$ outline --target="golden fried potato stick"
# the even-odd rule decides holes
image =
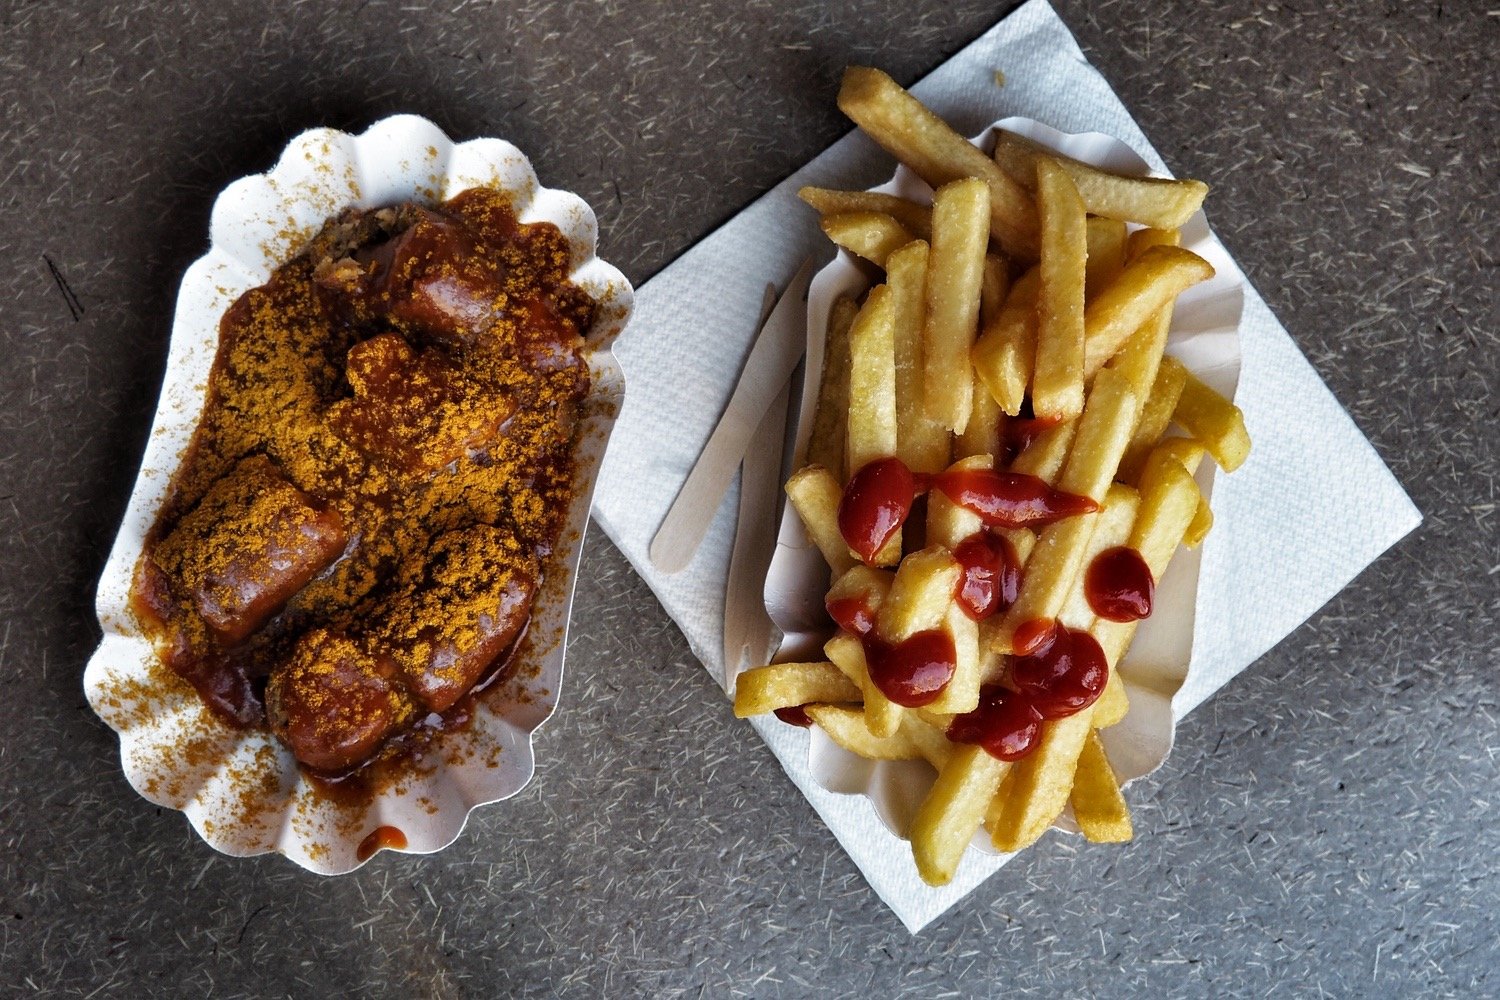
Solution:
[[[944,714],[956,714],[974,711],[978,706],[981,686],[983,681],[979,643],[979,626],[962,608],[950,600],[941,628],[953,639],[955,653],[955,673],[936,700],[926,706],[928,710]]]
[[[893,583],[880,606],[875,631],[887,642],[898,643],[918,632],[938,628],[943,624],[962,569],[948,549],[940,545],[932,545],[904,557],[896,570]]]
[[[917,712],[905,712],[902,717],[900,731],[913,745],[922,757],[938,770],[943,768],[952,754],[954,745],[948,740],[944,729],[934,725]]]
[[[1081,200],[1069,177],[1051,161],[1041,160],[1038,165],[1038,204],[1041,226],[1040,284],[1038,289],[1036,353],[1031,391],[1033,410],[1039,419],[1063,421],[1074,419],[1082,411],[1084,399],[1086,239],[1086,218]]]
[[[990,232],[1003,251],[1015,260],[1036,260],[1038,227],[1035,206],[1024,188],[1000,169],[993,160],[962,137],[883,72],[873,68],[853,66],[846,69],[838,98],[838,107],[870,137],[936,189],[953,180],[972,176],[983,180],[990,193]]]
[[[872,734],[866,724],[864,712],[859,709],[836,705],[810,704],[805,707],[806,714],[839,746],[863,758],[874,760],[901,760],[922,758],[922,754],[903,728],[888,737],[878,737]]]
[[[1250,451],[1250,441],[1241,410],[1184,368],[1183,388],[1172,414],[1172,419],[1203,444],[1219,466],[1227,472],[1232,472],[1243,464]]]
[[[1012,417],[1020,413],[1035,363],[1037,316],[1036,305],[1040,274],[1038,269],[1032,268],[1012,286],[1001,308],[984,324],[983,331],[970,356],[976,371],[1003,412]]]
[[[872,735],[882,738],[891,736],[898,731],[906,710],[900,705],[888,699],[870,677],[863,645],[859,639],[841,630],[824,645],[824,652],[847,679],[858,678],[857,684],[862,692],[866,725]]]
[[[972,374],[969,355],[977,334],[979,301],[986,264],[986,251],[989,237],[988,190],[981,180],[966,178],[947,183],[935,192],[933,211],[933,236],[926,283],[926,312],[923,330],[924,403],[928,415],[956,433],[963,433],[971,411]]]
[[[1167,342],[1173,313],[1173,304],[1169,303],[1160,308],[1128,339],[1124,345],[1107,364],[1126,377],[1138,399],[1138,414],[1148,401]],[[1142,229],[1131,234],[1127,241],[1127,259],[1134,260],[1152,246],[1176,246],[1181,238],[1177,230]]]
[[[998,850],[1015,851],[1031,844],[1045,832],[1066,805],[1082,749],[1091,731],[1098,702],[1072,716],[1044,724],[1042,738],[1032,752],[1015,765],[1013,783],[990,828],[992,840]],[[1161,578],[1195,513],[1199,492],[1185,469],[1174,461],[1153,464],[1141,486],[1139,511],[1127,544],[1140,553],[1156,580]],[[1135,632],[1138,622],[1120,623],[1097,619],[1091,630],[1103,650],[1113,676]]]
[[[743,718],[815,702],[852,702],[861,700],[861,691],[831,662],[802,662],[777,664],[754,668],[739,675],[736,685],[734,707],[736,717]]]
[[[1082,553],[1080,574],[1066,594],[1055,617],[1069,628],[1090,629],[1096,616],[1087,599],[1082,582],[1082,569],[1088,567],[1094,558],[1107,549],[1124,545],[1127,540],[1138,513],[1140,501],[1139,493],[1131,487],[1117,483],[1110,486],[1101,510],[1095,516],[1095,526]]]
[[[1085,332],[1084,376],[1090,378],[1111,359],[1152,316],[1192,285],[1213,277],[1215,271],[1202,257],[1180,247],[1154,246],[1132,261],[1088,306],[1084,316]]]
[[[805,186],[798,191],[798,197],[824,217],[855,212],[874,212],[889,216],[919,238],[926,240],[931,236],[931,207],[893,195],[867,191],[851,191]]]
[[[806,462],[832,470],[843,470],[849,391],[849,357],[848,334],[859,307],[847,295],[839,295],[830,310],[825,340],[823,364],[813,425],[809,440]]]
[[[881,285],[872,290],[854,322],[849,335],[850,381],[846,452],[847,473],[851,476],[870,461],[895,455],[897,451],[896,381],[894,343],[895,301],[889,286]]]
[[[930,251],[928,244],[920,240],[910,243],[890,256],[887,262],[887,284],[892,296],[896,385],[897,454],[910,469],[919,472],[937,472],[944,468],[949,461],[950,441],[948,429],[928,413],[924,401],[924,360],[923,333],[926,311],[927,274]]]
[[[821,217],[820,226],[826,235],[836,244],[882,268],[890,254],[913,240],[915,236],[895,219],[882,213],[865,211],[844,213]]]
[[[1087,220],[1086,302],[1091,302],[1103,288],[1113,281],[1125,266],[1127,237],[1125,222],[1096,216],[1090,216]]]
[[[970,419],[964,431],[955,441],[953,450],[956,457],[1000,454],[1004,448],[1003,426],[1007,417],[977,370],[974,371],[971,393],[972,406]],[[993,254],[986,258],[983,281],[980,294],[979,327],[981,331],[994,322],[1002,309],[1009,290],[1009,274],[1007,262]],[[970,350],[971,368],[975,352]]]
[[[1098,733],[1094,731],[1087,736],[1079,758],[1070,799],[1081,832],[1090,842],[1099,843],[1127,842],[1133,838],[1133,828],[1129,810]]]
[[[1168,427],[1185,383],[1186,369],[1167,355],[1161,359],[1148,397],[1142,406],[1121,464],[1120,477],[1123,482],[1135,483],[1139,481],[1148,457]]]
[[[1208,190],[1207,185],[1195,180],[1177,180],[1147,177],[1128,177],[1114,174],[1051,151],[1036,143],[1013,133],[1000,132],[994,157],[1004,172],[1027,189],[1031,189],[1037,161],[1045,159],[1059,164],[1071,177],[1091,214],[1164,229],[1181,227],[1200,208]]]
[[[919,875],[928,885],[940,886],[950,882],[962,856],[1012,765],[997,759],[978,746],[955,744],[935,783],[919,808],[908,834]]]
[[[1069,453],[1078,430],[1078,421],[1071,421],[1050,428],[1038,435],[1017,457],[1010,465],[1011,471],[1033,475],[1055,486]]]
[[[801,519],[810,538],[819,549],[834,575],[841,575],[857,562],[843,538],[838,525],[838,510],[842,497],[842,490],[837,479],[826,469],[820,466],[810,465],[799,470],[790,477],[785,487],[789,500]]]

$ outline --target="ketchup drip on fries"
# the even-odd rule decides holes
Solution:
[[[791,706],[775,709],[774,712],[775,716],[784,723],[803,728],[810,728],[813,723],[806,711],[804,706]]]
[[[899,458],[889,457],[869,462],[854,474],[842,495],[838,515],[839,530],[852,551],[867,565],[902,528],[918,495],[935,487],[954,503],[980,515],[988,526],[1005,528],[1042,527],[1071,516],[1096,511],[1099,507],[1092,499],[1056,490],[1039,478],[1028,474],[985,470],[952,470],[932,475],[914,474]]]
[[[888,642],[875,633],[875,613],[861,597],[828,600],[826,607],[833,620],[861,641],[871,682],[890,700],[904,707],[916,708],[930,704],[939,697],[956,672],[957,654],[953,638],[944,630],[931,630],[915,633],[899,643]]]
[[[1086,570],[1084,584],[1085,595],[1092,610],[1100,617],[1117,622],[1135,621],[1148,617],[1152,610],[1155,584],[1149,567],[1139,552],[1131,548],[1121,546],[1108,549],[1095,556]]]
[[[1066,718],[1094,704],[1108,681],[1108,664],[1100,645],[1089,633],[1048,621],[1040,621],[1038,647],[1028,655],[1012,657],[1010,667],[1011,688],[991,684],[982,689],[978,709],[955,717],[946,734],[954,742],[978,745],[1000,760],[1015,761],[1029,754],[1041,736],[1041,722]]]
[[[1021,566],[1014,549],[1006,539],[983,530],[967,538],[952,551],[961,568],[954,598],[972,619],[982,620],[1010,607],[1018,597],[1021,580]]]

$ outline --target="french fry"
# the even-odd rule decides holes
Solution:
[[[1183,388],[1173,412],[1172,419],[1203,444],[1219,466],[1227,472],[1232,472],[1243,464],[1250,451],[1250,442],[1241,410],[1184,368]]]
[[[1051,151],[1014,133],[1002,132],[997,138],[995,158],[1006,174],[1028,189],[1039,159],[1047,159],[1060,165],[1076,184],[1089,213],[1158,228],[1177,228],[1184,224],[1201,206],[1209,187],[1200,181],[1124,176],[1111,173]]]
[[[1035,362],[1037,320],[1036,301],[1040,272],[1033,267],[1012,286],[1000,310],[984,325],[983,332],[970,355],[975,369],[1004,413],[1014,417],[1020,413]]]
[[[1139,481],[1148,457],[1170,422],[1185,383],[1186,369],[1168,355],[1162,358],[1151,387],[1150,394],[1142,405],[1125,454],[1121,462],[1120,477],[1124,482],[1135,483]]]
[[[1129,811],[1099,735],[1096,730],[1086,737],[1079,759],[1070,798],[1076,820],[1085,838],[1094,843],[1110,843],[1127,842],[1132,839],[1133,829]]]
[[[1124,683],[1120,679],[1117,671],[1112,671],[1105,688],[1093,708],[1093,724],[1096,729],[1105,729],[1117,724],[1123,720],[1128,712],[1130,704]]]
[[[848,191],[806,186],[799,190],[798,197],[823,216],[839,215],[854,212],[874,212],[889,216],[920,239],[928,239],[931,234],[931,207],[893,195],[866,191]]]
[[[1004,423],[1008,419],[976,371],[971,392],[972,406],[969,422],[962,433],[953,441],[953,457],[988,456],[1001,453],[1004,447],[1003,434]]]
[[[908,834],[919,875],[930,885],[944,885],[951,881],[960,860],[1011,765],[994,757],[978,746],[955,745],[947,763],[941,768],[938,778],[919,808]]]
[[[955,672],[938,697],[927,706],[930,710],[946,714],[956,714],[974,711],[978,707],[981,685],[983,680],[979,644],[979,625],[960,607],[951,600],[941,626],[949,635],[955,646]]]
[[[1124,347],[1108,362],[1108,366],[1126,376],[1138,398],[1138,408],[1145,406],[1165,349],[1174,307],[1169,303],[1156,311],[1127,341]],[[1176,230],[1142,229],[1130,234],[1127,240],[1127,259],[1133,261],[1153,246],[1178,246],[1181,234]]]
[[[808,464],[818,465],[831,470],[843,470],[849,390],[849,357],[848,334],[859,308],[850,297],[842,295],[835,299],[830,311],[824,346],[824,356],[817,403],[807,453]]]
[[[1068,175],[1048,159],[1038,160],[1038,206],[1041,225],[1041,253],[1035,364],[1031,388],[1033,409],[1037,418],[1060,421],[1073,419],[1082,411],[1084,399],[1086,233],[1086,218],[1082,201]]]
[[[838,670],[849,679],[858,678],[858,684],[863,696],[865,723],[872,735],[883,738],[895,734],[899,729],[905,709],[885,696],[870,676],[863,646],[859,639],[841,630],[823,646],[825,654]]]
[[[893,584],[894,574],[889,571],[875,568],[856,563],[836,579],[826,595],[827,602],[851,598],[861,599],[872,612],[877,612]]]
[[[873,760],[895,760],[918,759],[922,754],[903,728],[888,737],[876,737],[869,731],[863,710],[838,705],[810,704],[805,707],[806,715],[837,744],[860,757]]]
[[[1062,491],[1092,498],[1097,503],[1102,503],[1115,475],[1120,458],[1130,438],[1131,420],[1135,407],[1135,398],[1123,376],[1108,371],[1095,379],[1086,407],[1057,486]]]
[[[924,357],[923,338],[929,247],[924,241],[914,241],[891,255],[887,263],[887,284],[893,300],[893,314],[896,391],[897,454],[910,469],[919,472],[938,472],[948,463],[950,446],[948,428],[928,413],[924,403]]]
[[[1196,548],[1201,545],[1211,531],[1214,521],[1214,516],[1207,498],[1200,496],[1195,515],[1184,536],[1183,544],[1190,548]]]
[[[897,450],[896,385],[894,345],[894,300],[889,286],[881,285],[872,290],[854,322],[849,335],[850,365],[850,382],[846,448],[847,470],[850,476],[872,460],[895,455]]]
[[[990,193],[990,231],[1005,253],[1015,259],[1036,260],[1038,227],[1035,206],[1023,187],[1004,173],[996,163],[952,129],[884,73],[869,67],[849,67],[845,72],[838,98],[838,107],[870,137],[936,189],[953,180],[974,176],[984,181]]]
[[[1071,448],[1078,429],[1078,422],[1072,421],[1049,428],[1033,439],[1011,464],[1011,470],[1035,476],[1055,486]]]
[[[861,700],[861,691],[831,662],[802,662],[777,664],[751,669],[740,674],[736,684],[734,710],[736,717],[743,718],[815,702],[849,702]]]
[[[913,240],[915,236],[892,217],[878,212],[851,212],[822,217],[820,225],[826,235],[836,244],[882,268],[890,254]]]
[[[897,644],[918,632],[937,628],[944,622],[960,573],[960,566],[947,549],[939,545],[932,545],[901,560],[890,589],[879,609],[876,628],[882,639]]]
[[[944,729],[934,725],[917,712],[905,712],[902,717],[900,731],[935,769],[940,770],[944,767],[952,754],[954,745],[947,739]]]
[[[1089,304],[1084,316],[1085,334],[1084,378],[1092,378],[1156,312],[1169,304],[1186,288],[1212,277],[1215,271],[1202,257],[1180,247],[1156,246],[1147,250],[1125,267],[1118,277]]]
[[[1118,220],[1092,216],[1087,219],[1087,251],[1085,296],[1086,302],[1091,302],[1103,288],[1115,280],[1125,265],[1127,237],[1125,223]]]
[[[924,403],[928,415],[956,433],[963,433],[971,411],[972,377],[969,356],[976,336],[980,293],[984,274],[989,233],[988,203],[990,194],[983,182],[972,177],[946,183],[935,193],[933,211],[933,237],[926,282],[926,311],[923,329]]]
[[[857,562],[841,534],[838,524],[838,510],[842,497],[842,490],[837,480],[825,467],[809,465],[793,474],[788,481],[785,488],[789,500],[801,519],[810,538],[819,549],[834,575],[841,575]]]

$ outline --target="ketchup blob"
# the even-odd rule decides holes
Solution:
[[[983,531],[964,539],[952,552],[960,565],[961,571],[954,598],[972,619],[981,620],[1006,609],[1016,601],[1021,583],[1021,565],[1013,547],[1005,538]]]
[[[857,471],[844,490],[839,507],[838,521],[841,534],[848,545],[861,560],[868,564],[888,541],[899,531],[910,513],[917,490],[916,478],[899,458],[891,457],[874,460]]]
[[[1092,704],[1102,692],[1108,680],[1108,664],[1104,652],[1095,638],[1087,632],[1068,628],[1058,623],[1050,632],[1045,642],[1031,654],[1012,658],[1010,681],[1031,703],[1041,717],[1048,720],[1056,720],[1073,715]]]
[[[784,723],[803,728],[810,728],[813,723],[805,710],[805,706],[791,706],[775,709],[774,712],[775,716]]]
[[[831,618],[841,627],[855,636],[862,637],[874,628],[874,612],[863,597],[855,596],[826,600],[825,607]]]
[[[1030,474],[972,469],[946,471],[933,476],[933,485],[955,503],[981,516],[988,525],[1006,528],[1041,527],[1072,516],[1096,511],[1099,505],[1090,498],[1056,490],[1039,478]]]
[[[930,704],[939,697],[956,672],[956,649],[952,636],[944,630],[930,630],[916,633],[899,643],[891,644],[879,639],[872,630],[862,638],[870,680],[889,700],[904,707],[917,708]]]
[[[981,689],[979,706],[975,711],[956,716],[946,732],[950,741],[980,746],[992,756],[1003,761],[1016,761],[1028,755],[1042,736],[1042,718],[1025,695],[997,685],[988,685]]]
[[[1084,591],[1090,607],[1099,617],[1118,622],[1136,621],[1148,617],[1152,610],[1155,583],[1149,567],[1139,552],[1132,548],[1120,546],[1108,549],[1096,555],[1085,572]]]

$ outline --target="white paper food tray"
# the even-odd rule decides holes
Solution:
[[[357,137],[330,129],[314,129],[294,138],[271,171],[232,183],[213,207],[210,250],[187,269],[179,292],[162,392],[139,476],[97,591],[96,607],[103,637],[85,671],[84,688],[91,707],[119,735],[124,776],[139,793],[156,804],[182,810],[205,842],[235,857],[276,851],[318,874],[338,874],[357,868],[368,854],[359,847],[380,826],[401,830],[409,853],[433,853],[455,840],[474,806],[507,798],[523,788],[535,770],[531,735],[552,714],[559,696],[573,588],[597,472],[624,396],[624,380],[610,347],[632,313],[633,289],[618,270],[596,258],[597,228],[594,212],[576,195],[541,187],[527,158],[509,142],[485,138],[454,144],[436,125],[407,114],[382,120]],[[571,280],[599,301],[597,320],[587,335],[592,386],[579,424],[572,505],[550,560],[513,673],[480,699],[470,726],[441,736],[372,802],[342,804],[319,792],[270,733],[234,730],[213,716],[192,688],[159,662],[130,607],[130,586],[146,537],[195,428],[217,346],[220,318],[232,302],[296,253],[326,220],[349,206],[372,207],[412,200],[433,203],[479,185],[506,192],[522,222],[551,222],[559,227],[572,247]]]

